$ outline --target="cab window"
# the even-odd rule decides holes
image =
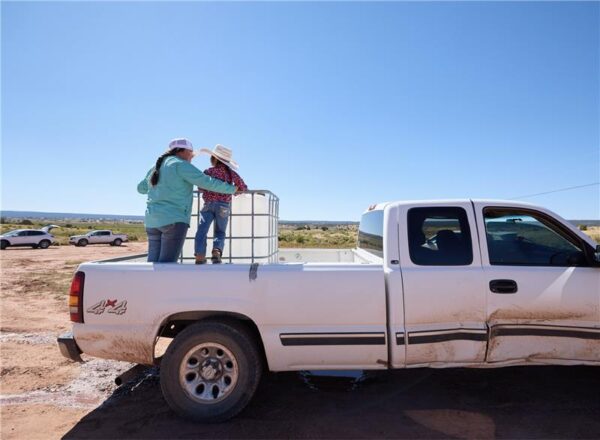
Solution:
[[[379,257],[383,257],[383,210],[376,210],[363,214],[359,227],[358,236],[358,247],[367,251]]]
[[[490,265],[548,266],[572,266],[585,265],[586,259],[579,242],[542,214],[523,210],[495,208],[485,208],[484,215]]]
[[[410,258],[414,264],[428,266],[451,266],[470,265],[473,261],[472,243],[468,219],[466,212],[463,208],[455,207],[429,207],[427,208],[413,208],[408,211],[408,237]]]

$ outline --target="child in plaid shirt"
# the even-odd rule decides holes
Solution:
[[[202,195],[204,204],[200,214],[201,216],[195,238],[195,250],[196,264],[206,264],[207,235],[211,224],[214,219],[214,237],[211,261],[214,265],[220,263],[225,243],[225,237],[231,206],[232,195],[226,194],[221,194],[205,190]],[[237,187],[238,192],[248,190],[244,180],[231,168],[238,168],[237,163],[232,160],[232,151],[221,145],[217,145],[213,151],[204,149],[200,151],[211,155],[211,167],[203,172],[208,175],[227,182]]]

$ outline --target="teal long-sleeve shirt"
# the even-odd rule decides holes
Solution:
[[[145,214],[145,226],[151,228],[157,228],[173,223],[182,222],[189,225],[193,198],[193,189],[194,185],[210,191],[227,194],[233,194],[236,190],[235,186],[209,176],[205,174],[190,163],[175,156],[168,156],[163,162],[160,168],[159,181],[154,187],[150,183],[150,178],[155,168],[150,169],[144,179],[138,184],[137,189],[140,194],[147,194],[147,208]]]

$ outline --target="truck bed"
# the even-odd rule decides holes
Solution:
[[[79,270],[85,273],[85,292],[83,296],[84,323],[74,323],[73,328],[74,338],[83,352],[93,356],[152,365],[155,358],[155,341],[168,322],[198,320],[216,311],[251,320],[258,327],[271,371],[307,369],[386,368],[378,360],[386,359],[386,299],[382,262],[363,260],[359,251],[319,250],[308,252],[292,252],[298,261],[281,263],[204,265],[195,267],[191,264],[146,264],[144,255],[81,264]],[[344,344],[334,347],[323,343],[328,338],[376,338],[378,343],[366,345],[363,351],[349,351]],[[307,332],[313,337],[317,334],[316,345],[294,346],[304,340]],[[331,262],[302,262],[311,257],[339,259]],[[352,261],[340,262],[341,257]]]

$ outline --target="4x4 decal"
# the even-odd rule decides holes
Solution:
[[[116,302],[119,300],[103,300],[95,304],[87,309],[87,313],[99,315],[103,314],[106,310],[107,313],[111,313],[119,315],[126,313],[127,309],[127,301]]]

